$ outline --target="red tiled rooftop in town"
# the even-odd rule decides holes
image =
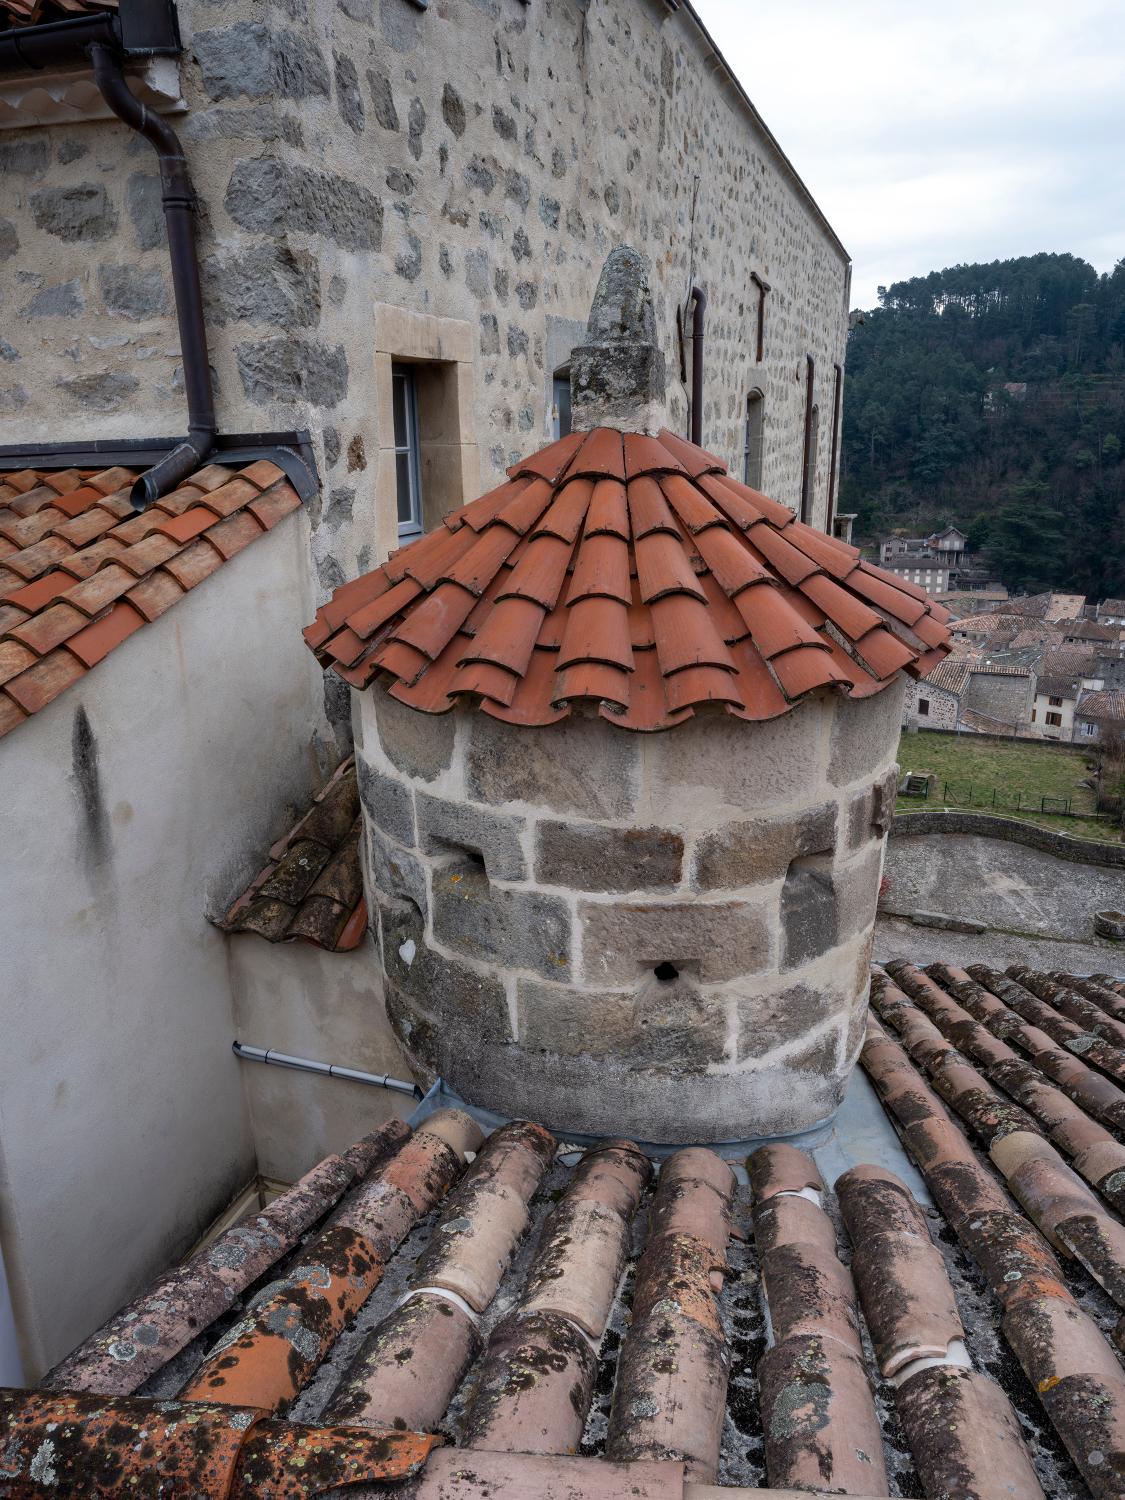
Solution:
[[[441,714],[460,697],[515,725],[545,725],[566,717],[574,703],[592,702],[611,723],[639,731],[671,727],[711,702],[746,720],[776,718],[817,688],[830,687],[858,697],[879,692],[903,670],[922,676],[949,650],[948,613],[914,586],[861,561],[859,551],[796,520],[792,511],[731,478],[720,460],[666,431],[657,438],[602,428],[570,435],[510,469],[508,482],[447,517],[443,525],[395,553],[385,565],[339,588],[304,634],[321,662],[356,689],[387,677],[392,695],[419,710]]]
[[[0,472],[0,737],[45,706],[141,627],[157,619],[180,598],[301,504],[296,492],[276,465],[264,458],[236,472],[218,463],[206,465],[141,515],[133,511],[128,494],[136,475],[128,469]]]

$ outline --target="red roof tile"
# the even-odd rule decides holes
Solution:
[[[315,799],[310,810],[269,850],[269,861],[217,925],[227,932],[253,932],[272,942],[308,941],[329,951],[347,951],[360,945],[367,930],[367,909],[363,893],[360,854],[361,819],[355,762],[350,758],[341,765]]]
[[[566,716],[574,702],[593,701],[610,721],[629,729],[669,728],[709,702],[747,719],[773,718],[823,686],[863,696],[885,687],[901,671],[930,666],[948,649],[949,637],[935,605],[893,576],[861,563],[858,550],[796,521],[793,512],[731,478],[719,460],[666,431],[657,439],[601,429],[569,436],[509,470],[509,481],[451,515],[433,532],[396,552],[383,566],[337,590],[304,634],[321,663],[358,689],[386,675],[393,695],[426,712],[446,712],[459,697],[512,724],[542,725]]]
[[[264,458],[238,472],[211,463],[143,514],[133,514],[127,493],[136,475],[121,467],[98,472],[78,471],[0,473],[0,661],[6,669],[22,661],[21,670],[0,676],[0,737],[78,679],[144,623],[158,618],[169,606],[301,503],[279,467]]]

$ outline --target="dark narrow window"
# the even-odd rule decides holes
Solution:
[[[398,535],[403,538],[418,536],[422,530],[422,504],[417,395],[414,371],[410,366],[393,365],[392,372],[393,412],[396,467]]]
[[[815,466],[815,439],[817,410],[814,404],[815,363],[811,355],[806,357],[806,404],[800,508],[800,520],[810,524],[814,492]]]
[[[760,389],[753,389],[747,397],[745,418],[743,460],[743,482],[752,488],[760,490],[762,482],[764,420],[764,395]]]
[[[930,705],[929,700],[923,699],[918,699],[918,712],[920,716],[928,716],[929,714]]]
[[[757,288],[758,293],[756,319],[756,363],[762,363],[764,356],[764,340],[766,296],[771,286],[756,273],[752,272],[751,279]]]
[[[556,371],[553,378],[552,407],[552,429],[554,438],[558,439],[570,433],[572,429],[571,413],[570,372],[568,366]]]
[[[827,514],[825,529],[829,535],[833,535],[839,462],[839,450],[842,403],[842,367],[837,363],[834,367],[834,378],[831,452]]]

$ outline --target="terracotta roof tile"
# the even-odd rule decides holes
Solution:
[[[227,932],[254,932],[272,942],[304,940],[333,952],[356,948],[364,938],[367,924],[361,874],[359,797],[355,762],[348,758],[319,793],[309,811],[269,851],[269,861],[217,925]]]
[[[857,550],[798,523],[790,510],[730,478],[719,460],[666,432],[658,439],[600,429],[571,436],[512,468],[509,482],[446,518],[442,527],[397,552],[382,568],[339,589],[304,634],[321,661],[358,688],[383,673],[399,679],[394,695],[428,712],[445,712],[459,696],[512,723],[553,723],[581,700],[596,702],[614,723],[636,729],[669,727],[709,702],[743,718],[771,718],[823,686],[863,696],[888,684],[899,671],[930,667],[948,650],[948,635],[927,598],[860,561]],[[549,612],[509,608],[512,595]],[[745,638],[750,649],[734,656],[727,647]],[[419,587],[389,596],[409,576]],[[622,630],[620,608],[628,605],[628,627]]]
[[[301,503],[279,467],[264,458],[238,473],[222,465],[210,464],[144,514],[133,514],[127,490],[136,476],[122,467],[99,471],[24,471],[0,474],[0,638],[9,633],[33,654],[22,671],[0,683],[0,736],[45,704],[147,621],[156,620],[172,603]]]

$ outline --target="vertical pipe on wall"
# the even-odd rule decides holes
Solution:
[[[699,446],[703,445],[704,353],[704,328],[707,297],[704,289],[693,285],[689,299],[693,304],[692,343],[692,376],[690,440]]]
[[[828,536],[833,534],[836,500],[842,403],[842,368],[840,363],[835,364],[830,468],[828,498],[825,529]]]
[[[813,430],[815,366],[813,356],[806,355],[806,393],[800,507],[800,520],[808,524],[811,520],[812,490],[811,454]]]

